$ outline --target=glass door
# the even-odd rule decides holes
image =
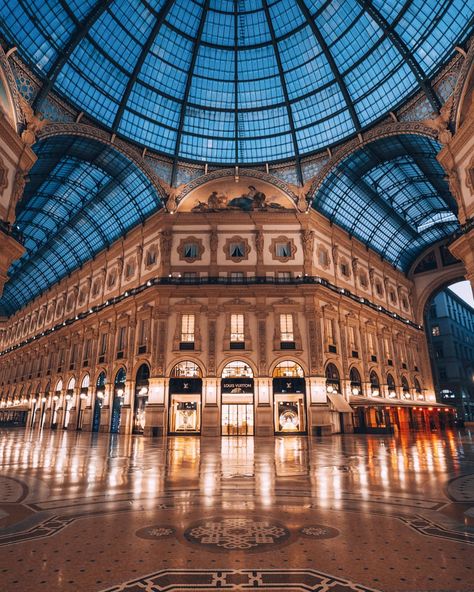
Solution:
[[[222,435],[228,436],[235,435],[254,435],[254,427],[253,404],[222,404]]]

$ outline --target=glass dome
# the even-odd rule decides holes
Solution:
[[[261,163],[296,158],[343,141],[383,117],[417,90],[422,89],[434,112],[441,103],[428,81],[453,52],[453,47],[467,35],[472,23],[472,3],[462,0],[73,0],[64,1],[46,0],[0,0],[0,24],[3,34],[45,81],[34,103],[38,110],[51,88],[67,99],[78,109],[116,134],[176,159],[225,164]]]

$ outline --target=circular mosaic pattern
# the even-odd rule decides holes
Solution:
[[[290,532],[284,525],[272,520],[261,518],[225,517],[227,518],[211,518],[198,522],[187,529],[184,534],[185,538],[191,542],[223,550],[249,550],[256,549],[261,550],[262,547],[272,547],[285,541],[289,538]]]
[[[339,537],[340,533],[337,529],[328,526],[322,525],[311,525],[305,527],[300,530],[300,533],[304,535],[312,538],[321,539],[327,539]]]
[[[135,535],[140,538],[145,539],[151,540],[164,538],[172,536],[175,532],[174,529],[168,526],[152,525],[140,529],[135,532]]]

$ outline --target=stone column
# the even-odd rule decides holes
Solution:
[[[148,400],[145,412],[145,421],[144,436],[161,436],[167,434],[168,430],[167,425],[167,415],[166,410],[168,406],[167,402],[168,398],[168,389],[167,380],[163,377],[155,377],[149,379],[148,394]]]
[[[204,436],[211,436],[215,437],[220,435],[220,415],[219,411],[220,405],[220,380],[216,377],[203,378],[202,404],[201,434]]]

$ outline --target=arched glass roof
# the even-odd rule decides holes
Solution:
[[[435,158],[441,147],[436,141],[426,137],[409,134],[379,139],[365,146],[343,160],[331,171],[314,197],[313,206],[332,221],[373,249],[393,265],[405,271],[426,246],[454,232],[459,226],[457,218],[457,205],[449,190],[443,169]]]
[[[428,81],[472,28],[473,3],[465,0],[70,0],[0,0],[0,29],[45,82],[34,106],[39,109],[50,89],[54,89],[86,114],[116,133],[173,158],[220,163],[260,163],[298,157],[337,143],[380,119],[419,88],[424,91],[435,112],[441,103]]]
[[[26,253],[11,265],[8,273],[10,277],[0,301],[0,308],[4,313],[11,314],[87,261],[152,213],[161,207],[160,199],[149,180],[142,171],[122,154],[111,147],[91,139],[58,135],[33,145],[38,159],[29,174],[29,181],[17,209],[16,225],[24,236]]]

